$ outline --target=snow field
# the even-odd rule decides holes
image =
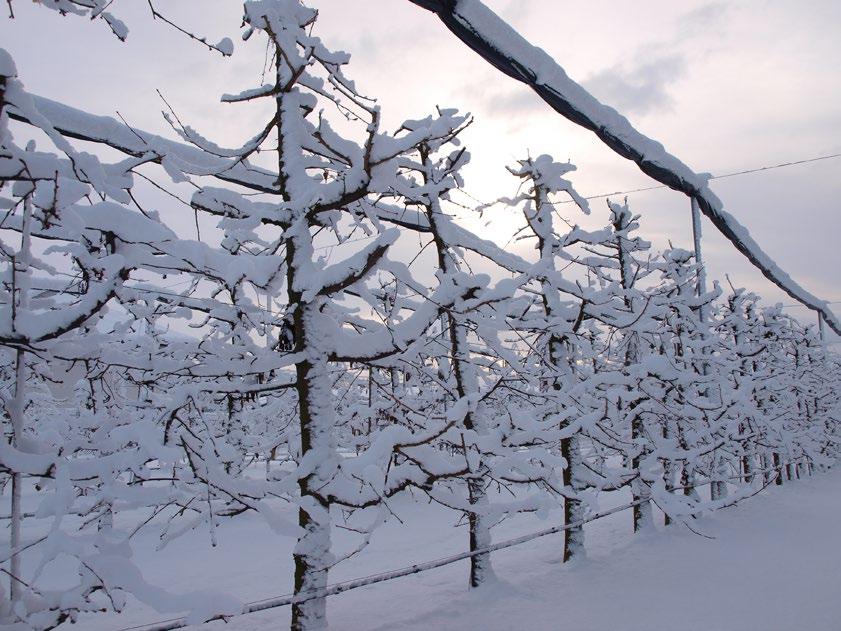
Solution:
[[[837,526],[841,513],[841,471],[835,470],[779,487],[770,487],[749,501],[696,520],[692,526],[702,537],[677,524],[640,537],[630,533],[630,511],[625,511],[585,525],[587,559],[561,564],[561,535],[552,535],[492,554],[498,581],[476,590],[467,591],[467,561],[328,598],[328,620],[333,631],[445,629],[455,631],[524,629],[586,631],[737,631],[836,630],[841,619],[841,549],[837,544]],[[151,532],[140,534],[135,559],[147,580],[176,592],[203,590],[226,592],[246,602],[290,592],[292,539],[273,534],[258,518],[237,519],[219,529],[219,547],[211,549],[206,533],[198,531],[173,542],[162,554],[153,552],[155,540]],[[452,513],[436,506],[403,501],[391,506],[398,517],[378,529],[368,547],[331,571],[331,583],[372,574],[464,551],[467,543],[466,526],[455,527]],[[191,628],[254,631],[283,628],[289,623],[290,608],[285,607]],[[122,629],[167,618],[148,608],[130,602],[124,614],[83,620],[79,628],[100,631]],[[545,520],[521,514],[494,528],[494,542],[551,526],[561,517],[557,510]],[[340,551],[353,547],[348,532],[336,529],[333,536]],[[603,495],[601,509],[628,500],[625,492]]]

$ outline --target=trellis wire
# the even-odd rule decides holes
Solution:
[[[301,593],[297,595],[288,594],[245,604],[241,612],[231,615],[219,616],[209,619],[205,623],[220,620],[226,621],[234,617],[338,594],[361,587],[391,580],[445,566],[472,557],[525,543],[532,540],[571,529],[633,507],[651,499],[642,497],[641,499],[593,514],[587,518],[564,525],[560,525],[493,544],[481,549],[463,552],[434,560],[368,576],[336,583],[322,590]],[[118,631],[169,631],[189,626],[186,616],[149,624],[124,628]]]
[[[169,631],[220,620],[226,622],[230,619],[244,615],[339,594],[350,590],[415,574],[449,565],[472,557],[523,544],[542,537],[562,532],[592,522],[652,500],[648,497],[595,513],[586,518],[564,525],[560,525],[510,539],[479,549],[465,552],[397,569],[335,583],[324,589],[301,593],[297,595],[289,594],[246,603],[240,612],[228,615],[219,615],[199,623],[188,623],[186,617],[173,618],[148,624],[122,628],[117,631]],[[784,468],[798,461],[790,461],[766,470],[774,473],[757,492],[767,488],[777,477],[781,476]],[[697,486],[704,486],[708,481]]]

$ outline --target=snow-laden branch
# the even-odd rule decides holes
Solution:
[[[436,14],[457,37],[503,73],[528,85],[555,110],[573,122],[594,132],[602,141],[619,155],[636,163],[643,172],[659,182],[696,200],[701,210],[727,239],[767,278],[794,299],[820,314],[835,332],[841,334],[841,321],[830,309],[827,303],[804,289],[776,264],[733,216],[724,210],[723,203],[709,188],[706,177],[693,171],[656,141],[638,132],[629,121],[612,108],[601,103],[567,75],[561,66],[543,50],[531,44],[479,0],[409,0],[415,4]]]
[[[140,157],[151,153],[158,156],[155,161],[159,162],[165,157],[175,160],[179,169],[186,172],[198,174],[209,174],[222,180],[237,184],[256,191],[273,193],[277,191],[277,174],[252,166],[246,162],[228,159],[206,152],[200,149],[131,127],[112,117],[94,115],[40,96],[29,95],[34,108],[43,119],[48,121],[57,132],[66,137],[106,145],[130,155]],[[28,114],[10,103],[7,111],[10,118],[26,123],[35,124]]]

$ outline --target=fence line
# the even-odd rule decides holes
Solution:
[[[496,543],[474,551],[468,551],[397,569],[335,583],[321,590],[284,595],[246,603],[240,612],[228,615],[218,615],[199,623],[188,623],[186,616],[164,620],[148,624],[121,628],[117,631],[169,631],[220,620],[225,622],[240,616],[308,601],[318,598],[331,596],[362,587],[392,580],[452,564],[476,556],[519,545],[546,536],[562,532],[628,509],[648,501],[653,501],[650,496],[625,504],[595,513],[586,518],[564,525],[559,525]],[[783,463],[769,469],[754,471],[752,475],[759,476],[774,471],[773,476],[764,480],[764,484],[754,493],[742,499],[746,499],[769,487],[778,477],[782,477],[784,469],[793,464],[798,464],[800,459]],[[707,481],[693,486],[703,486],[711,481]],[[719,508],[727,508],[733,505],[728,504]]]
[[[241,612],[227,616],[219,615],[204,622],[209,622],[217,620],[227,621],[234,617],[338,594],[365,586],[387,581],[445,566],[475,556],[522,544],[532,540],[571,529],[633,507],[651,499],[644,498],[626,504],[593,514],[586,518],[564,525],[560,525],[493,544],[485,548],[464,552],[430,561],[416,564],[398,569],[336,583],[322,590],[301,593],[297,595],[289,594],[245,604]],[[185,616],[149,624],[124,628],[118,631],[169,631],[190,626]]]

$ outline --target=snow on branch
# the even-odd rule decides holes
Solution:
[[[609,147],[622,157],[634,161],[644,173],[666,186],[697,200],[701,210],[728,240],[767,278],[794,299],[820,314],[836,333],[841,334],[841,322],[826,303],[801,287],[767,255],[734,216],[724,210],[723,202],[709,189],[706,177],[693,171],[656,141],[638,132],[629,121],[612,108],[601,103],[567,75],[561,66],[543,50],[531,44],[479,0],[409,0],[415,4],[436,14],[450,31],[501,72],[528,85],[555,110],[573,122],[592,131]]]

